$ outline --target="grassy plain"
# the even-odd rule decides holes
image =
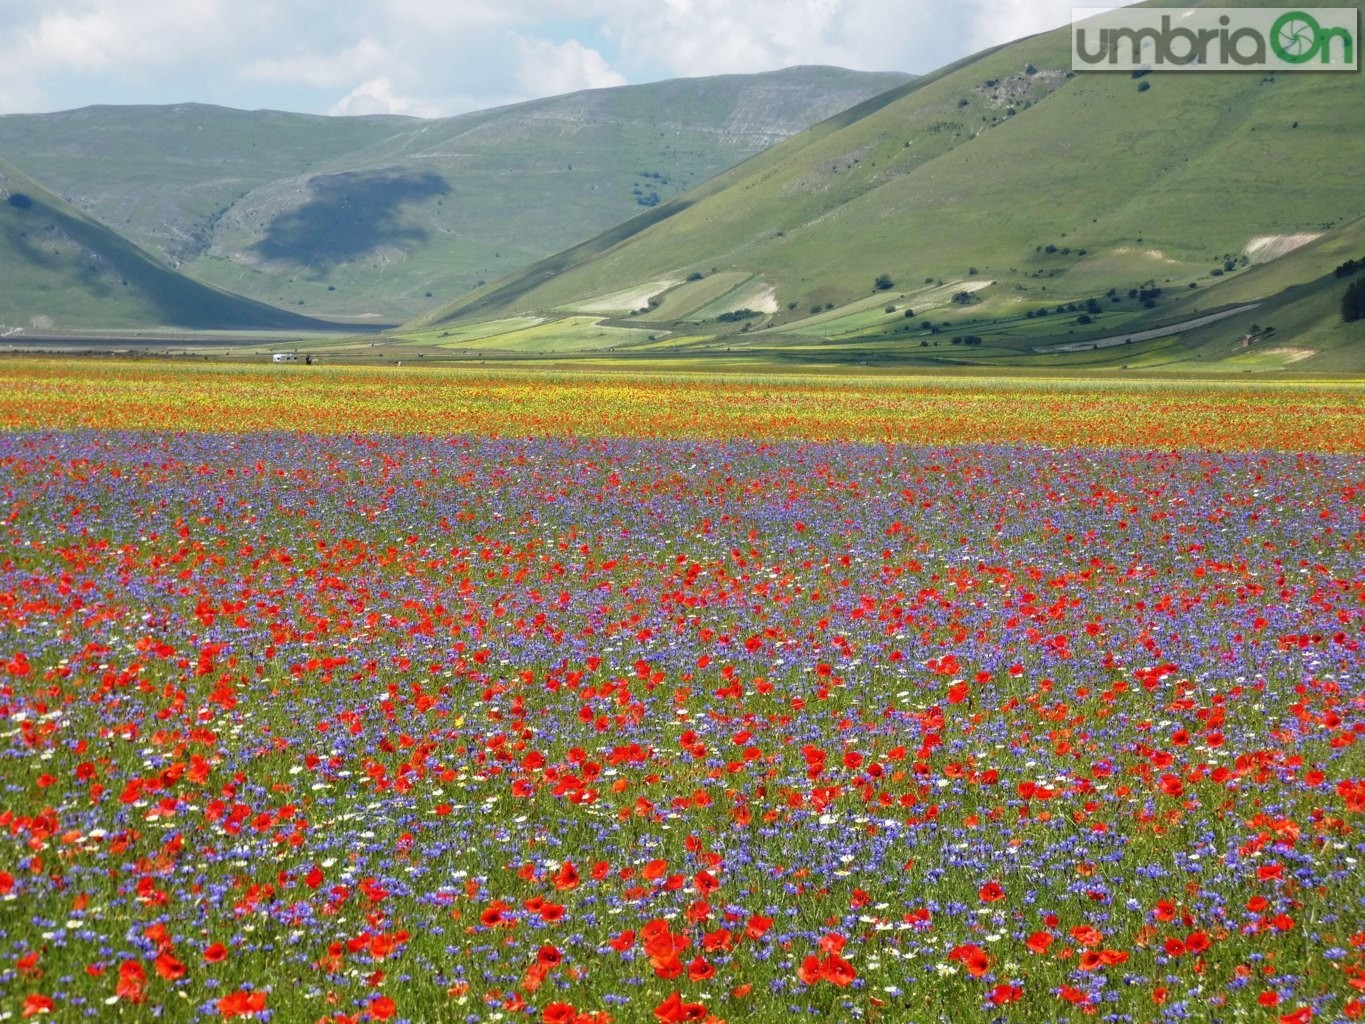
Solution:
[[[15,359],[0,362],[0,748],[6,786],[0,810],[0,1017],[103,1020],[599,1024],[827,1021],[928,1024],[1226,1020],[1292,1024],[1365,1018],[1361,856],[1365,795],[1360,667],[1365,433],[1360,386],[1332,379],[1079,380],[1072,376],[739,375]]]

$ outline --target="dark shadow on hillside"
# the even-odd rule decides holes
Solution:
[[[310,179],[311,198],[303,205],[274,217],[264,237],[251,248],[264,258],[310,269],[319,276],[324,276],[333,266],[356,259],[383,246],[425,242],[429,234],[425,229],[401,223],[402,206],[449,193],[449,183],[436,173],[385,170],[324,175]]]

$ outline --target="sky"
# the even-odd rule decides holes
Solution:
[[[1074,0],[4,0],[0,23],[0,114],[62,110],[94,104],[169,104],[191,102],[325,114],[393,113],[427,117],[444,116],[572,91],[685,77],[766,71],[799,64],[824,64],[866,70],[924,73],[985,47],[1068,23]]]

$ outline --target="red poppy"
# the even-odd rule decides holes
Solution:
[[[243,1016],[252,1016],[265,1009],[266,1001],[265,993],[258,991],[249,991],[239,990],[223,997],[217,1001],[216,1006],[221,1016],[227,1019]]]
[[[666,1024],[675,1024],[679,1022],[704,1020],[707,1014],[705,1006],[701,1004],[691,1004],[682,1002],[680,993],[674,991],[653,1012],[655,1017]]]
[[[697,872],[694,878],[694,884],[699,892],[704,896],[713,893],[719,888],[720,884],[718,880],[708,871],[702,870]]]
[[[1045,953],[1055,938],[1049,933],[1040,930],[1033,933],[1028,937],[1025,943],[1030,952],[1040,955]]]
[[[856,972],[852,965],[836,953],[830,953],[820,965],[820,974],[823,979],[839,987],[846,987],[856,979]]]
[[[695,983],[708,980],[715,975],[715,969],[709,962],[699,956],[686,966],[689,980]]]
[[[53,999],[45,994],[37,993],[32,993],[25,998],[22,1010],[22,1017],[26,1018],[41,1014],[52,1012],[55,1007]]]
[[[552,923],[561,920],[565,914],[565,905],[549,902],[548,901],[541,904],[538,913],[542,920]]]
[[[172,981],[178,980],[186,974],[186,966],[168,951],[164,951],[157,956],[154,961],[154,969],[163,980]]]
[[[987,953],[980,946],[973,944],[961,944],[953,949],[948,955],[948,959],[961,962],[972,976],[979,977],[985,974],[990,968],[990,959]]]
[[[1005,892],[1001,886],[996,882],[992,881],[983,885],[979,891],[979,896],[982,901],[987,903],[1002,900],[1005,896]]]
[[[991,989],[990,1002],[995,1005],[1002,1005],[1019,1001],[1023,996],[1023,987],[1016,985],[1000,984]]]
[[[1083,946],[1091,946],[1098,945],[1103,939],[1102,934],[1092,926],[1086,924],[1073,927],[1069,934],[1074,941]]]
[[[145,993],[146,973],[138,961],[128,960],[120,964],[118,979],[115,990],[115,996],[133,1003],[140,1003],[146,1000]]]
[[[549,944],[540,947],[537,952],[537,962],[551,966],[558,965],[562,960],[562,955],[556,947]]]

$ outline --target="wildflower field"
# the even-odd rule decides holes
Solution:
[[[342,1022],[1002,1021],[1339,1021],[1365,1018],[1365,706],[1365,432],[1360,391],[1349,386],[643,378],[436,371],[284,371],[19,361],[0,373],[0,1019]]]

